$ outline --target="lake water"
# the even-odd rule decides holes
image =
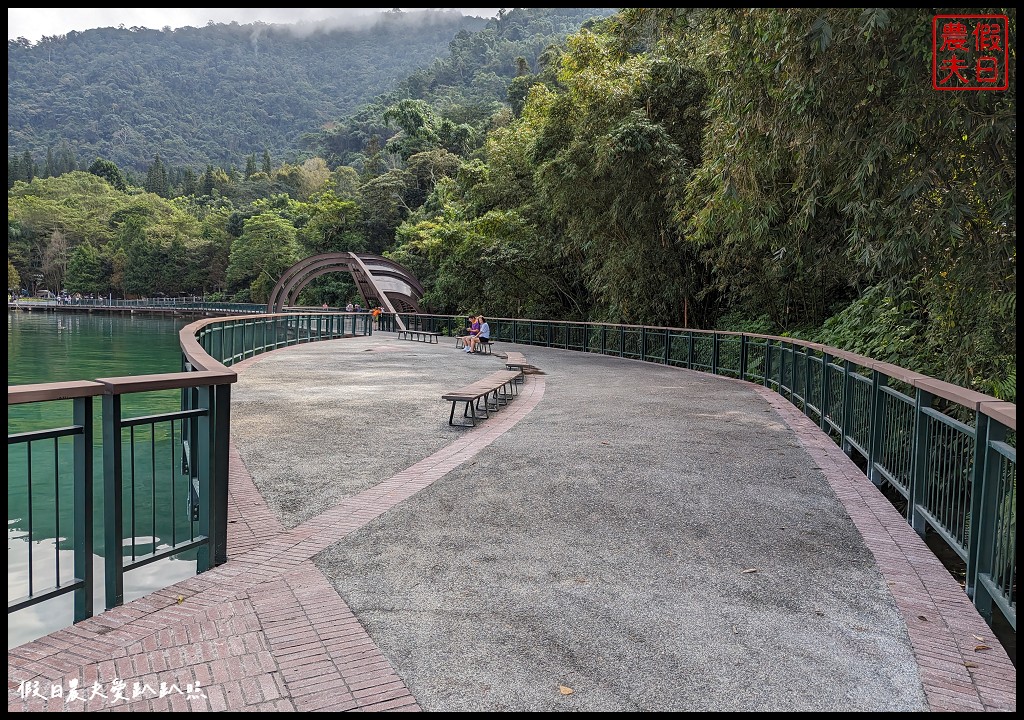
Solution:
[[[125,313],[105,314],[8,311],[8,383],[14,385],[172,372],[179,372],[181,360],[177,331],[191,320]],[[23,482],[8,482],[8,600],[26,596],[29,549],[33,557],[33,580],[35,589],[53,586],[58,562],[62,578],[73,568],[71,483],[51,470],[49,482],[35,482],[32,488],[31,543],[29,538],[28,489]],[[8,649],[73,623],[73,596],[68,594],[8,615]],[[130,570],[123,578],[126,602],[196,574],[195,551]],[[70,425],[71,401],[8,406],[8,433]],[[98,493],[95,502],[94,613],[104,610],[103,554],[102,455],[97,442],[94,482]],[[177,391],[125,396],[123,416],[135,416],[178,409],[180,400]],[[138,507],[152,511],[153,525],[136,528],[135,545],[142,549],[165,543],[157,535],[166,534],[155,518],[166,515],[166,499],[141,496]],[[24,478],[27,453],[8,449],[8,478]],[[33,453],[33,478],[47,478],[45,464],[50,453],[43,453],[38,460]],[[98,442],[102,433],[99,398],[94,400],[94,421]]]

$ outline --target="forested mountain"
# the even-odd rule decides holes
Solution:
[[[176,168],[158,154],[134,180],[107,158],[55,178],[12,173],[10,168],[34,163],[9,146],[8,286],[133,295],[206,291],[227,300],[264,302],[280,273],[301,258],[317,252],[366,251],[384,254],[412,269],[427,290],[421,305],[427,311],[753,331],[812,339],[1014,401],[1016,382],[1016,85],[973,92],[939,92],[932,85],[933,10],[888,8],[628,8],[590,20],[559,9],[528,8],[504,13],[475,32],[455,32],[445,51],[369,102],[303,136],[310,155],[286,162],[254,147],[238,162]],[[358,292],[346,277],[332,273],[304,289],[300,303],[343,305]],[[1016,10],[996,8],[961,12],[1004,17],[1011,78],[1015,72]],[[560,41],[550,39],[578,20],[580,28]],[[231,137],[220,157],[233,156]],[[59,145],[52,162],[65,162]]]
[[[318,30],[311,26],[233,23],[159,30],[140,28],[103,28],[45,38],[35,45],[23,40],[8,41],[8,154],[19,156],[29,150],[41,168],[48,151],[57,153],[65,142],[83,168],[99,156],[127,170],[143,171],[158,153],[171,166],[242,165],[246,156],[268,150],[276,159],[295,160],[302,149],[301,137],[330,125],[447,53],[450,41],[461,31],[474,32],[485,27],[487,19],[467,17],[456,11],[383,12],[375,24],[349,30]]]

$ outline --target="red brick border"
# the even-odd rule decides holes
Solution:
[[[856,526],[875,559],[906,622],[929,707],[933,710],[1016,710],[1016,670],[1002,646],[961,587],[902,516],[845,453],[809,418],[776,392],[759,385],[751,385],[777,412],[820,468]]]
[[[423,460],[287,532],[266,505],[234,447],[230,448],[229,563],[14,649],[8,652],[8,711],[86,710],[173,711],[420,710],[417,701],[329,582],[310,560],[313,556],[426,487],[471,458],[525,417],[542,400],[545,383],[541,376],[524,382],[517,400],[473,430]],[[24,683],[38,683],[38,696],[23,697]],[[51,686],[59,686],[64,696],[51,698]],[[84,699],[70,699],[70,687]],[[234,366],[243,369],[252,359]]]

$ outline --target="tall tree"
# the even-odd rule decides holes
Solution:
[[[27,150],[23,153],[20,165],[20,179],[31,182],[36,175],[36,166],[30,151]]]
[[[195,172],[190,168],[185,168],[182,175],[181,194],[187,197],[197,194],[198,188],[198,182]]]
[[[271,163],[271,157],[268,149],[264,149],[263,153],[262,166],[262,170],[266,175],[270,176],[272,170]]]
[[[41,268],[47,287],[56,294],[64,288],[64,281],[67,268],[69,247],[66,235],[58,229],[53,229],[43,251]]]
[[[212,196],[215,188],[214,166],[208,164],[201,181],[200,186],[201,193],[205,196]]]
[[[8,189],[11,189],[16,181],[22,180],[21,167],[21,159],[16,155],[12,156],[9,156],[8,167]]]
[[[161,197],[168,197],[169,193],[169,187],[167,173],[158,153],[147,173],[144,188],[147,192],[151,192]]]
[[[61,175],[72,172],[79,169],[76,157],[67,140],[63,139],[57,151],[54,163],[55,175]]]
[[[52,146],[48,146],[47,149],[46,157],[43,174],[43,177],[52,177],[58,174],[56,171]]]

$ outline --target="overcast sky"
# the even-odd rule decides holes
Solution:
[[[328,21],[330,25],[343,26],[345,21],[386,11],[391,8],[171,8],[94,8],[84,9],[62,8],[8,8],[8,40],[24,37],[35,44],[44,36],[62,35],[72,30],[82,31],[102,27],[143,27],[153,29],[206,26],[208,22],[227,23],[234,21],[243,24],[259,21],[277,24],[287,24]],[[498,8],[451,8],[467,15],[491,18],[498,13]],[[419,10],[424,8],[408,8],[403,10]]]

